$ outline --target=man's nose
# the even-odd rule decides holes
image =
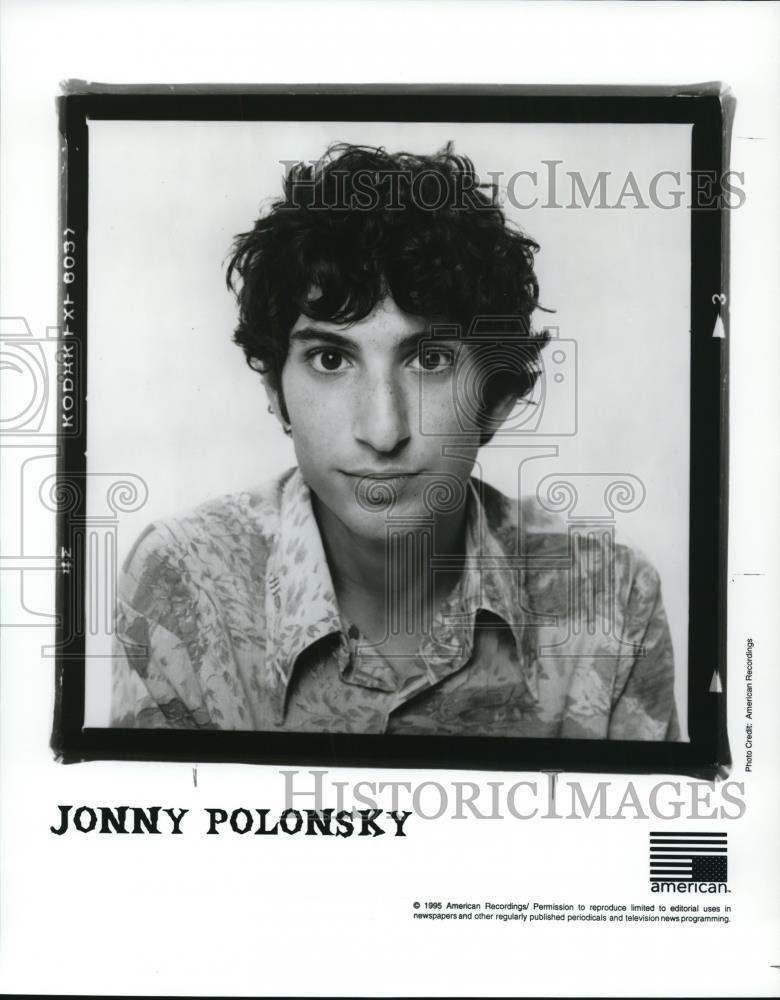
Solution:
[[[356,439],[368,445],[377,452],[388,454],[396,453],[410,438],[409,409],[403,387],[391,376],[376,378],[366,385],[356,402],[354,417],[354,432]]]

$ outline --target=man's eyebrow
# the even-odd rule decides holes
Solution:
[[[418,330],[403,337],[399,343],[399,347],[402,353],[406,353],[406,351],[412,347],[417,347],[421,341],[431,338],[431,334],[429,329]]]
[[[292,332],[290,336],[290,340],[299,341],[303,343],[307,343],[315,341],[328,343],[338,347],[347,348],[354,348],[357,342],[350,338],[337,333],[310,327],[306,327]]]
[[[348,349],[360,348],[360,339],[347,337],[341,334],[312,327],[305,327],[291,333],[290,339],[304,343],[317,342],[324,342],[336,347]],[[423,340],[431,337],[430,330],[423,329],[408,334],[401,338],[397,345],[400,352],[404,353]],[[444,341],[451,338],[439,338]],[[458,340],[457,336],[451,339]]]

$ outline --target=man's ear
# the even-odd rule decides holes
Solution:
[[[289,431],[289,423],[287,419],[287,411],[280,393],[274,386],[268,375],[263,375],[262,379],[268,401],[268,409],[277,419],[286,433]]]
[[[488,416],[491,426],[495,429],[506,420],[517,402],[517,396],[513,393],[508,393],[499,400],[488,412]]]
[[[480,447],[487,445],[501,425],[507,418],[517,402],[517,395],[510,393],[497,400],[483,415],[483,430],[480,441]]]

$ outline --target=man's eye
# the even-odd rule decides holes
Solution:
[[[455,358],[455,353],[452,349],[434,348],[424,348],[414,358],[411,366],[416,370],[436,374],[448,371],[453,367]]]
[[[318,349],[308,354],[307,359],[315,371],[322,373],[336,373],[344,370],[350,366],[348,360],[340,351],[333,349]]]

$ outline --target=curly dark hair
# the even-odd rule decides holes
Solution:
[[[432,321],[458,325],[463,336],[473,329],[474,320],[489,318],[494,361],[480,389],[485,410],[508,395],[527,396],[539,375],[539,354],[550,335],[531,331],[530,316],[538,304],[539,290],[532,259],[539,246],[507,221],[493,191],[487,194],[469,158],[454,154],[451,143],[434,155],[390,154],[384,149],[340,143],[331,145],[320,162],[290,164],[284,183],[284,195],[247,231],[236,236],[227,268],[227,284],[237,295],[240,316],[233,340],[243,348],[250,367],[265,374],[282,401],[281,374],[288,352],[290,330],[300,315],[343,324],[363,319],[389,294],[401,311]],[[495,346],[499,340],[506,363],[495,366]],[[491,347],[491,337],[480,336],[479,343]]]

